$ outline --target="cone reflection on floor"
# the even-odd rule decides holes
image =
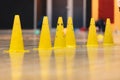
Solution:
[[[89,64],[90,78],[90,80],[97,80],[99,78],[97,77],[95,76],[98,75],[96,70],[98,65],[99,64],[96,64],[98,53],[98,48],[92,47],[87,47],[88,58]],[[99,70],[98,69],[98,71],[99,71]]]
[[[76,47],[76,41],[74,32],[72,18],[70,16],[68,19],[67,26],[66,39],[66,47]]]
[[[65,48],[66,44],[65,45],[65,40],[64,29],[62,17],[59,17],[58,20],[57,26],[55,39],[54,44],[54,48]]]
[[[51,69],[50,64],[50,60],[52,52],[52,50],[40,50],[39,52],[40,66],[40,80],[49,80],[51,76],[51,75],[50,72],[51,74],[50,69]]]
[[[20,16],[19,15],[15,15],[14,19],[14,23],[13,26],[11,39],[9,51],[5,51],[8,52],[25,52],[24,47],[23,39],[21,27]]]
[[[109,17],[106,22],[106,25],[104,37],[103,45],[113,45],[114,44],[113,41],[112,29]]]
[[[51,41],[50,32],[49,28],[48,17],[46,15],[43,19],[42,27],[40,36],[40,40],[38,48],[39,50],[42,49],[51,49],[52,48]]]
[[[24,55],[24,53],[10,53],[9,56],[10,54],[11,67],[11,72],[12,80],[21,80],[22,78],[22,67]]]
[[[75,74],[74,70],[73,70],[75,65],[74,64],[75,57],[76,51],[76,49],[74,48],[68,48],[64,50],[66,51],[65,52],[66,66],[66,77],[67,79],[65,80],[74,80],[74,75],[75,77],[74,73]]]
[[[93,18],[91,18],[91,20],[88,34],[87,46],[98,46],[98,43],[96,31],[95,22]]]
[[[55,80],[66,80],[64,79],[65,75],[65,71],[64,73],[65,69],[65,59],[64,61],[65,57],[65,50],[63,49],[55,49],[54,52],[55,56],[55,60],[56,64],[55,62],[56,66],[56,73],[57,79]]]
[[[111,65],[112,61],[111,63],[112,59],[112,55],[113,57],[112,53],[114,53],[114,49],[111,45],[111,47],[104,47],[104,57],[105,67],[106,71],[111,71],[112,67],[112,63]]]

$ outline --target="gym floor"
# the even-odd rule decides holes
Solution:
[[[120,80],[120,49],[119,40],[120,40],[118,36],[119,34],[114,36],[115,44],[118,43],[117,45],[105,47],[101,46],[97,47],[91,47],[87,48],[85,45],[87,36],[87,33],[86,32],[82,32],[76,31],[75,34],[77,43],[77,47],[76,49],[68,48],[56,50],[48,51],[38,51],[34,50],[38,45],[39,39],[39,35],[34,35],[34,31],[32,30],[23,30],[23,34],[25,49],[27,49],[31,51],[28,53],[5,53],[4,51],[9,49],[9,44],[10,40],[11,32],[10,30],[0,30],[0,37],[1,35],[0,42],[0,80]],[[54,42],[55,30],[54,32],[54,29],[51,33],[51,38],[53,44]]]

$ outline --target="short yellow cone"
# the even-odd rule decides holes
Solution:
[[[66,47],[76,47],[76,41],[74,32],[73,25],[72,17],[69,17],[68,19],[67,26],[66,39]]]
[[[98,46],[98,43],[96,31],[95,22],[93,18],[91,18],[91,20],[88,34],[87,46]]]
[[[9,51],[7,52],[25,52],[24,47],[23,39],[21,27],[21,24],[19,15],[15,15],[14,19],[14,23],[13,26],[11,39]]]
[[[51,42],[50,31],[49,27],[48,18],[46,15],[43,19],[42,27],[40,36],[40,40],[38,48],[39,50],[44,49],[51,49],[52,47]]]
[[[106,22],[106,25],[104,37],[103,45],[113,45],[114,44],[113,41],[112,29],[110,19],[108,18]]]
[[[55,39],[54,44],[54,48],[65,48],[66,45],[65,40],[64,29],[62,17],[59,17],[58,20],[57,26]]]

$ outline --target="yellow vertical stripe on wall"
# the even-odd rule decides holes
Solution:
[[[120,14],[119,9],[117,4],[117,0],[113,0],[115,1],[114,4],[114,28],[116,28],[120,29]]]
[[[92,0],[92,17],[96,20],[98,20],[98,1],[100,0]]]

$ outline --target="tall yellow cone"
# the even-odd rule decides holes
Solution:
[[[14,23],[13,26],[11,39],[9,51],[7,52],[25,52],[24,47],[23,39],[22,35],[21,24],[19,15],[15,15],[14,19]]]
[[[93,18],[91,18],[91,20],[88,34],[87,46],[98,46],[98,43],[96,31],[95,22]]]
[[[52,48],[51,41],[50,32],[49,28],[48,17],[46,15],[43,19],[42,27],[40,36],[40,40],[38,48],[39,50],[42,49],[51,49]]]
[[[112,29],[109,17],[106,22],[106,25],[104,37],[103,45],[113,45],[113,38],[112,33]]]
[[[69,17],[68,19],[67,26],[66,39],[66,47],[76,47],[76,41],[73,27],[72,17]]]
[[[65,39],[64,30],[62,17],[59,17],[58,20],[57,26],[55,39],[54,44],[54,48],[64,48],[66,46],[65,41]]]

